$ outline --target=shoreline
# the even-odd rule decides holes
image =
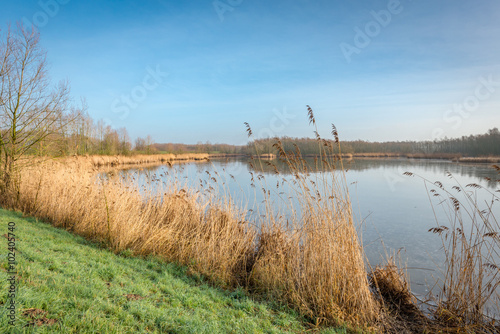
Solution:
[[[440,324],[427,316],[417,306],[405,278],[395,264],[379,265],[371,272],[366,271],[362,258],[363,251],[347,210],[344,217],[332,214],[338,208],[350,207],[350,199],[342,200],[342,188],[333,188],[335,202],[328,202],[316,213],[317,221],[310,222],[301,218],[291,224],[303,224],[300,229],[291,229],[268,219],[266,229],[255,230],[255,222],[246,220],[241,208],[231,206],[222,200],[211,197],[207,203],[198,202],[195,189],[180,189],[175,185],[160,189],[158,200],[154,197],[144,201],[140,193],[141,189],[155,195],[155,183],[135,189],[133,181],[126,183],[117,178],[101,183],[95,181],[96,166],[134,167],[149,161],[187,162],[209,160],[209,155],[183,155],[70,157],[54,160],[46,166],[41,165],[24,168],[20,196],[8,206],[84,237],[101,243],[116,253],[127,252],[139,256],[157,255],[166,261],[188,266],[190,270],[203,275],[214,284],[223,288],[241,286],[249,291],[264,291],[261,297],[278,299],[300,314],[311,314],[313,319],[324,318],[325,324],[355,328],[375,327],[390,314],[380,307],[379,301],[392,302],[381,294],[383,290],[399,296],[394,301],[404,315],[422,322],[417,326],[403,317],[391,317],[390,321],[402,326],[414,326],[415,330],[439,328]],[[305,206],[313,202],[316,193],[308,192],[301,198]],[[298,266],[308,269],[299,276],[293,268]],[[283,293],[283,285],[294,295]],[[304,305],[303,295],[312,301]],[[335,314],[329,310],[333,300]],[[269,218],[274,211],[266,211]],[[317,268],[318,258],[323,260]],[[414,311],[404,313],[408,308]],[[347,244],[342,240],[352,240]],[[304,176],[302,182],[308,181]]]
[[[72,165],[86,165],[94,168],[107,167],[112,167],[142,165],[165,164],[176,162],[203,161],[207,161],[211,158],[209,154],[193,153],[191,154],[162,154],[146,155],[144,154],[127,156],[119,155],[103,155],[73,156],[63,157],[55,160],[62,163]]]
[[[211,159],[246,158],[250,158],[250,155],[238,154],[219,154],[197,153],[188,153],[184,154],[159,154],[147,155],[143,154],[127,156],[115,155],[107,155],[71,156],[59,158],[54,160],[67,164],[86,165],[95,168],[109,167],[114,168],[123,168],[139,166],[151,166],[165,164],[192,162],[207,162]],[[456,155],[416,154],[380,153],[349,153],[341,155],[343,159],[349,160],[354,159],[392,159],[397,158],[401,159],[432,160],[437,160],[450,161],[456,163],[500,163],[500,157],[493,157],[489,156],[483,157],[461,157]],[[270,160],[276,160],[276,155],[269,156],[260,156],[261,159]],[[315,155],[304,155],[304,157],[309,158],[317,157]]]

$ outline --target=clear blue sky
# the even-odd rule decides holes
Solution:
[[[380,1],[284,0],[266,1],[261,0],[179,1],[168,0],[106,1],[72,0],[3,1],[0,16],[3,30],[8,22],[24,21],[38,25],[51,67],[52,80],[69,79],[75,99],[86,97],[91,117],[104,120],[115,128],[126,126],[132,138],[150,134],[156,142],[222,142],[243,145],[247,140],[243,122],[249,122],[257,136],[313,136],[306,117],[306,104],[314,108],[321,135],[328,136],[331,123],[335,123],[343,140],[422,140],[482,133],[493,127],[500,127],[500,2],[496,0],[476,1],[452,0],[438,1],[422,0]]]

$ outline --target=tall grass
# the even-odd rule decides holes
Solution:
[[[343,168],[333,168],[339,155],[333,156],[326,149],[318,165],[325,164],[325,172],[313,181],[308,172],[309,168],[299,154],[285,152],[277,141],[281,157],[294,172],[295,180],[293,189],[300,204],[300,210],[293,210],[287,225],[283,216],[274,210],[270,197],[266,197],[264,217],[262,222],[245,220],[246,212],[232,204],[230,197],[207,196],[201,189],[190,189],[177,182],[160,186],[142,186],[134,179],[125,180],[117,175],[99,176],[98,164],[87,158],[74,158],[63,163],[49,161],[24,169],[22,173],[19,197],[3,203],[12,207],[88,238],[100,241],[115,252],[130,251],[137,255],[153,254],[186,265],[220,285],[228,287],[242,285],[253,291],[274,297],[298,310],[314,321],[329,324],[349,324],[355,326],[371,326],[377,317],[377,304],[371,293],[363,260],[363,250],[356,231]],[[329,195],[323,198],[318,197],[321,192]],[[323,141],[318,137],[318,146]],[[311,110],[310,118],[315,122]],[[333,152],[333,147],[325,147]]]
[[[435,287],[431,290],[429,298],[432,302],[431,308],[435,320],[447,326],[470,331],[481,331],[488,332],[498,330],[498,325],[495,320],[500,314],[500,226],[493,210],[500,200],[499,191],[492,192],[473,182],[464,186],[450,173],[446,174],[456,183],[450,188],[446,188],[440,181],[432,182],[425,178],[419,176],[424,182],[431,198],[436,199],[439,203],[433,203],[437,225],[428,231],[440,235],[442,243],[442,249],[444,256],[444,263],[441,274],[437,279]],[[489,200],[482,203],[478,200],[477,191],[482,191],[489,195]],[[447,222],[439,222],[436,212],[438,208],[442,210],[447,218]],[[409,176],[415,176],[410,172],[405,172]],[[492,166],[497,169],[500,174],[500,167]]]
[[[119,252],[129,249],[138,255],[157,254],[168,260],[190,265],[194,269],[205,274],[215,281],[228,285],[235,284],[240,267],[244,265],[246,254],[252,251],[255,231],[248,229],[242,221],[241,214],[235,209],[220,202],[204,203],[197,201],[197,195],[189,190],[179,188],[179,184],[174,184],[146,195],[133,180],[125,181],[116,176],[108,178],[96,176],[97,170],[89,169],[86,165],[80,166],[55,163],[47,163],[41,166],[30,168],[23,171],[21,189],[19,200],[10,205],[26,213],[50,221],[56,226],[62,227],[80,235],[103,242],[114,251]]]
[[[289,171],[293,176],[293,180],[286,180],[290,185],[295,200],[286,206],[288,212],[275,213],[271,198],[270,188],[263,187],[266,198],[265,213],[261,223],[261,232],[258,239],[258,253],[251,278],[251,283],[257,288],[263,290],[279,299],[286,300],[305,314],[319,321],[331,322],[335,320],[359,324],[373,323],[377,315],[377,306],[369,287],[363,257],[363,251],[354,222],[345,173],[340,156],[340,145],[335,148],[331,141],[324,141],[315,130],[320,154],[314,166],[308,166],[297,146],[295,152],[286,152],[278,138],[274,145],[279,154],[279,159],[286,163]],[[309,107],[309,120],[315,126],[313,111]],[[338,144],[338,134],[334,126],[332,126],[335,143]],[[310,170],[320,170],[320,174],[309,174]],[[273,165],[269,162],[256,161],[255,163]],[[252,130],[248,127],[249,135]]]
[[[18,196],[6,199],[3,205],[12,207],[88,238],[100,241],[115,252],[127,251],[137,255],[154,254],[167,260],[186,265],[223,287],[243,286],[249,290],[281,301],[296,309],[316,323],[341,324],[396,331],[406,327],[392,324],[394,312],[407,312],[410,316],[396,319],[404,322],[418,320],[425,329],[429,321],[417,308],[402,272],[392,263],[384,267],[377,267],[369,276],[366,269],[362,244],[354,220],[337,129],[332,125],[333,140],[325,140],[318,134],[312,109],[308,108],[309,121],[314,127],[320,155],[309,166],[297,146],[293,152],[285,151],[279,139],[275,139],[274,147],[278,153],[278,159],[287,166],[287,174],[277,186],[267,184],[264,175],[258,173],[266,168],[280,173],[274,161],[262,158],[261,152],[256,151],[252,164],[259,165],[251,180],[264,195],[263,207],[251,222],[246,210],[235,206],[227,193],[216,194],[218,174],[209,176],[212,183],[196,189],[179,182],[165,183],[154,174],[146,185],[133,178],[123,179],[116,172],[102,175],[99,166],[122,166],[138,163],[132,159],[106,158],[101,162],[91,157],[75,157],[61,162],[46,161],[23,169]],[[460,328],[481,324],[486,331],[490,327],[485,309],[493,301],[498,302],[498,258],[499,226],[489,206],[484,212],[467,191],[479,185],[452,188],[466,194],[467,209],[440,184],[436,184],[449,200],[450,226],[438,226],[434,231],[442,236],[446,259],[441,290],[434,309],[435,320],[445,326]],[[472,225],[465,223],[464,216],[472,218]],[[276,208],[276,200],[283,203],[281,210]],[[249,136],[253,132],[247,123]],[[203,155],[191,159],[206,159]],[[494,201],[499,196],[492,194]]]
[[[92,167],[103,167],[107,166],[112,167],[132,165],[147,164],[169,163],[177,161],[189,161],[208,160],[210,156],[209,154],[199,153],[189,153],[187,154],[159,154],[147,155],[141,154],[130,156],[106,156],[98,155],[69,157],[63,160],[67,163],[81,165],[86,164]]]

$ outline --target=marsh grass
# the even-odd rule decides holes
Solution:
[[[125,181],[116,176],[96,177],[96,171],[80,166],[69,167],[55,162],[24,171],[20,199],[11,205],[33,216],[49,220],[56,226],[62,227],[85,237],[104,243],[114,251],[119,252],[129,249],[139,255],[151,254],[161,256],[167,260],[189,265],[214,280],[228,286],[236,284],[235,278],[240,266],[244,265],[246,255],[252,248],[255,232],[246,228],[242,223],[241,214],[234,209],[220,202],[200,202],[195,193],[181,188],[176,184],[165,187],[157,187],[153,193],[147,193],[150,189],[141,189],[133,180]]]
[[[133,160],[118,162],[111,158],[102,163],[90,157],[74,157],[61,162],[49,161],[23,169],[18,196],[5,199],[2,205],[21,210],[27,214],[49,221],[54,225],[103,244],[114,252],[143,256],[154,255],[166,261],[188,266],[191,272],[203,275],[213,283],[226,288],[242,287],[256,295],[271,298],[296,310],[314,324],[341,325],[372,331],[425,331],[431,319],[425,318],[416,306],[403,272],[391,262],[368,273],[362,244],[353,215],[337,128],[332,125],[333,140],[325,140],[318,134],[313,110],[308,107],[309,122],[313,126],[320,153],[310,166],[296,146],[294,151],[285,151],[279,139],[275,139],[274,147],[281,163],[287,165],[287,173],[277,185],[270,185],[261,171],[266,167],[281,176],[274,160],[265,159],[257,148],[252,162],[251,185],[263,195],[263,202],[249,218],[248,211],[235,204],[225,186],[224,175],[207,173],[208,179],[200,181],[199,187],[191,187],[175,178],[170,182],[162,181],[162,175],[149,175],[146,183],[140,183],[138,177],[122,178],[118,172],[103,174],[98,166],[133,165]],[[471,240],[466,237],[464,223],[459,219],[452,219],[447,230],[440,226],[434,232],[442,234],[447,259],[442,292],[436,302],[435,319],[442,327],[459,328],[481,324],[485,329],[492,328],[484,314],[485,306],[497,296],[498,274],[490,275],[498,269],[498,224],[489,211],[480,211],[478,205],[473,205],[467,213],[474,221]],[[461,206],[452,199],[450,208],[453,215],[461,212]],[[246,124],[249,137],[252,133],[250,125]],[[416,320],[417,326],[406,326]]]
[[[193,273],[186,267],[166,262],[155,256],[139,257],[133,256],[130,250],[115,254],[83,238],[12,211],[0,210],[0,231],[7,231],[8,221],[16,222],[17,251],[16,256],[18,277],[16,299],[16,326],[10,326],[6,308],[9,304],[7,273],[8,264],[6,257],[0,261],[0,333],[121,333],[291,333],[320,332],[304,325],[303,320],[296,312],[272,304],[254,301],[242,288],[225,291],[213,287],[200,275]],[[325,333],[346,333],[344,328],[321,331]],[[0,237],[0,247],[7,249],[7,239]]]
[[[444,261],[440,277],[437,278],[435,286],[430,290],[429,298],[434,319],[445,326],[452,328],[460,328],[465,331],[487,332],[498,331],[499,306],[500,294],[500,227],[494,212],[494,208],[500,200],[497,190],[493,192],[475,183],[468,184],[464,186],[450,173],[446,175],[456,184],[449,188],[445,187],[441,181],[432,182],[418,175],[424,182],[430,198],[439,201],[432,204],[435,212],[437,226],[428,230],[441,238]],[[447,222],[439,222],[436,212],[438,208],[442,210],[447,218]],[[477,191],[481,191],[489,196],[489,200],[480,203]],[[405,172],[409,176],[415,176],[410,172]],[[500,172],[499,166],[492,166],[496,168]]]
[[[191,161],[208,160],[210,156],[209,154],[199,153],[188,153],[186,154],[153,154],[149,155],[141,154],[129,156],[121,156],[117,155],[113,156],[93,155],[89,156],[79,156],[67,157],[62,159],[66,164],[85,165],[92,167],[119,167],[149,164],[155,164],[162,163],[167,164],[182,161]]]
[[[325,172],[313,179],[300,152],[284,152],[278,140],[275,145],[280,151],[280,158],[289,165],[294,174],[290,186],[298,200],[300,210],[291,209],[288,222],[273,208],[270,189],[263,187],[265,207],[259,222],[246,220],[247,212],[235,206],[227,193],[217,191],[217,183],[223,182],[221,175],[209,175],[209,180],[197,189],[189,188],[181,182],[164,183],[157,175],[152,175],[146,186],[134,178],[124,179],[118,173],[100,174],[97,166],[105,165],[84,157],[77,157],[61,162],[48,161],[22,170],[19,196],[5,201],[4,205],[21,210],[27,214],[49,221],[54,225],[103,244],[118,254],[125,251],[135,255],[155,255],[167,261],[189,266],[193,272],[200,273],[219,286],[226,287],[242,286],[254,292],[277,300],[296,309],[315,323],[369,328],[377,317],[378,308],[370,290],[363,259],[363,253],[354,222],[343,168],[336,168],[341,152],[335,155],[331,141],[324,141],[317,135],[318,145],[323,148],[323,157],[315,163]],[[263,175],[256,175],[256,179],[265,183]],[[338,144],[338,135],[334,127],[333,136]],[[314,117],[310,109],[310,121],[315,125]],[[258,157],[258,163],[271,163]]]
[[[251,275],[252,286],[288,303],[317,322],[331,323],[344,322],[359,325],[373,324],[377,317],[378,307],[370,291],[365,268],[363,251],[354,222],[344,169],[342,165],[340,146],[336,146],[330,141],[323,140],[317,132],[316,123],[312,109],[308,108],[309,121],[314,127],[321,154],[315,161],[315,166],[309,166],[297,146],[295,152],[285,152],[279,138],[275,140],[274,148],[278,151],[278,158],[287,165],[291,179],[283,179],[293,194],[293,201],[285,199],[284,212],[275,212],[270,188],[262,175],[257,176],[265,196],[265,211],[260,222],[261,230],[258,239],[256,260]],[[333,143],[338,144],[338,132],[332,124]],[[272,167],[272,162],[257,160],[254,164],[267,164]],[[279,194],[279,183],[273,191]],[[321,172],[313,175],[309,172],[313,170]],[[247,124],[249,135],[251,130]],[[276,167],[274,172],[279,173]]]

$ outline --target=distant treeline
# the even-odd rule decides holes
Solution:
[[[232,154],[245,155],[248,153],[247,146],[240,146],[225,144],[211,144],[210,142],[202,143],[201,142],[197,144],[165,143],[161,144],[157,143],[153,145],[158,152],[179,154],[180,153],[199,153],[222,154]]]
[[[273,145],[277,138],[254,140],[245,145],[214,144],[209,142],[193,144],[167,143],[154,143],[152,136],[139,137],[132,141],[125,128],[115,129],[101,121],[95,121],[84,111],[79,110],[60,117],[71,118],[71,123],[61,118],[61,122],[67,124],[43,140],[29,151],[34,154],[43,155],[83,155],[87,154],[116,155],[172,153],[202,153],[232,155],[245,155],[271,153],[278,154]],[[340,142],[341,151],[346,154],[379,153],[410,155],[436,155],[449,156],[449,155],[474,157],[479,156],[500,156],[500,132],[497,127],[489,130],[484,134],[465,136],[459,138],[430,141],[407,141],[373,142],[360,140]],[[286,152],[295,151],[295,144],[303,155],[318,155],[320,147],[318,140],[311,138],[280,137],[281,142]]]
[[[63,156],[70,155],[127,155],[140,153],[143,154],[150,154],[157,153],[153,140],[151,136],[139,137],[132,142],[125,127],[115,129],[110,126],[105,124],[103,120],[94,121],[83,108],[83,110],[74,110],[67,114],[61,114],[58,123],[65,124],[59,127],[29,150],[29,153],[37,155]]]
[[[341,141],[340,146],[342,153],[373,153],[443,155],[472,156],[500,156],[500,131],[496,127],[483,134],[477,135],[463,136],[459,138],[450,139],[446,138],[441,140],[431,141],[402,141],[380,142],[372,142],[360,140],[352,141]],[[276,141],[275,137],[267,139],[258,139],[250,142],[244,146],[239,146],[224,144],[199,143],[195,145],[178,144],[170,143],[153,145],[156,150],[161,152],[176,153],[185,153],[189,152],[219,154],[247,154],[277,153],[273,145]],[[303,155],[319,155],[320,145],[316,139],[310,138],[302,138],[282,137],[279,138],[286,152],[295,151],[295,145],[298,147]]]

